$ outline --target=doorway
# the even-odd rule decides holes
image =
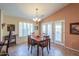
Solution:
[[[64,40],[65,42],[65,21],[63,20],[59,20],[61,21],[55,21],[51,23],[46,23],[42,24],[42,33],[46,33],[45,34],[50,36],[51,42],[58,44],[64,45],[65,44]]]

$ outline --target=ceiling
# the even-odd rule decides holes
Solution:
[[[38,8],[38,12],[39,10],[38,14],[41,19],[42,19],[54,13],[64,7],[68,5],[67,3],[0,3],[0,9],[2,9],[4,14],[7,15],[11,16],[22,17],[30,20],[31,18],[32,20],[35,15],[35,9]]]

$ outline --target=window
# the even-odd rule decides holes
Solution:
[[[60,42],[62,42],[62,22],[56,22],[55,25],[55,41]]]
[[[30,34],[34,32],[34,25],[30,23],[19,22],[19,37],[23,37],[28,35],[32,35]]]

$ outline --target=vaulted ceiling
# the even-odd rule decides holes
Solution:
[[[35,11],[36,13],[35,9],[38,8],[38,12],[39,10],[38,14],[40,17],[42,19],[54,13],[59,10],[68,5],[67,3],[1,3],[0,5],[0,9],[2,9],[4,14],[6,15],[19,17],[23,17],[30,20],[31,18],[32,20],[35,15]]]

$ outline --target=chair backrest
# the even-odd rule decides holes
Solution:
[[[49,42],[47,39],[40,42],[40,43],[42,47],[47,47]]]
[[[49,39],[49,36],[43,36],[43,40]]]
[[[29,35],[28,38],[28,45],[35,45],[35,40],[31,38],[31,35]]]

